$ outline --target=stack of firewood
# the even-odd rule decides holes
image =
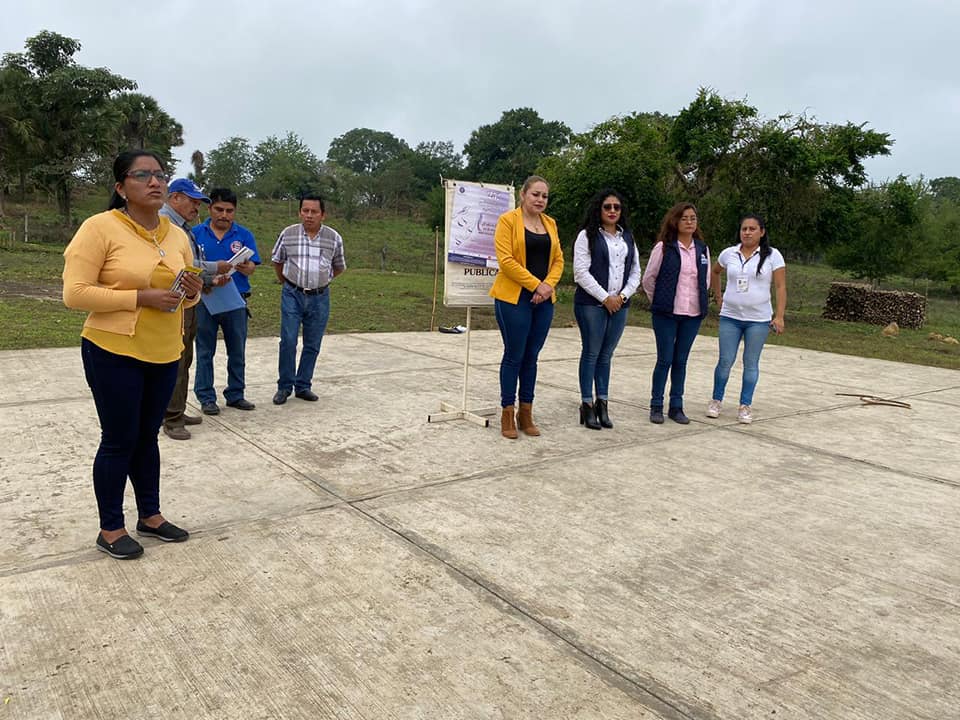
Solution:
[[[872,289],[866,285],[835,282],[831,284],[822,317],[826,319],[862,322],[880,325],[886,325],[895,321],[900,327],[919,328],[924,325],[926,314],[926,298],[916,293]]]

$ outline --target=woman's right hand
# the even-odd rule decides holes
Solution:
[[[553,287],[544,282],[541,282],[534,292],[531,302],[537,304],[549,300],[554,291]]]
[[[610,315],[614,314],[622,308],[623,304],[623,300],[619,294],[609,294],[604,300],[602,304],[607,310]]]
[[[175,309],[181,301],[181,296],[166,289],[158,288],[149,288],[137,290],[137,305],[143,307],[149,307],[161,310],[168,311]]]

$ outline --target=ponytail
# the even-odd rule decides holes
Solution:
[[[110,199],[108,203],[107,210],[122,209],[126,208],[126,200],[120,196],[116,190],[113,190]]]
[[[757,271],[757,276],[759,276],[765,259],[771,254],[771,247],[765,228],[764,229],[764,234],[760,242],[759,247],[760,256]]]

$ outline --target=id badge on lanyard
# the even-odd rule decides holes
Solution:
[[[749,291],[749,277],[744,275],[737,278],[736,283],[736,289],[738,293],[745,293]]]

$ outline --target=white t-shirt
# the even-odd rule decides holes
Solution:
[[[759,274],[757,272],[760,256],[759,248],[745,262],[740,252],[740,244],[723,250],[716,260],[725,270],[727,279],[720,316],[743,321],[760,322],[769,322],[773,316],[771,297],[771,287],[774,271],[785,267],[785,262],[780,252],[774,248],[764,262]]]

